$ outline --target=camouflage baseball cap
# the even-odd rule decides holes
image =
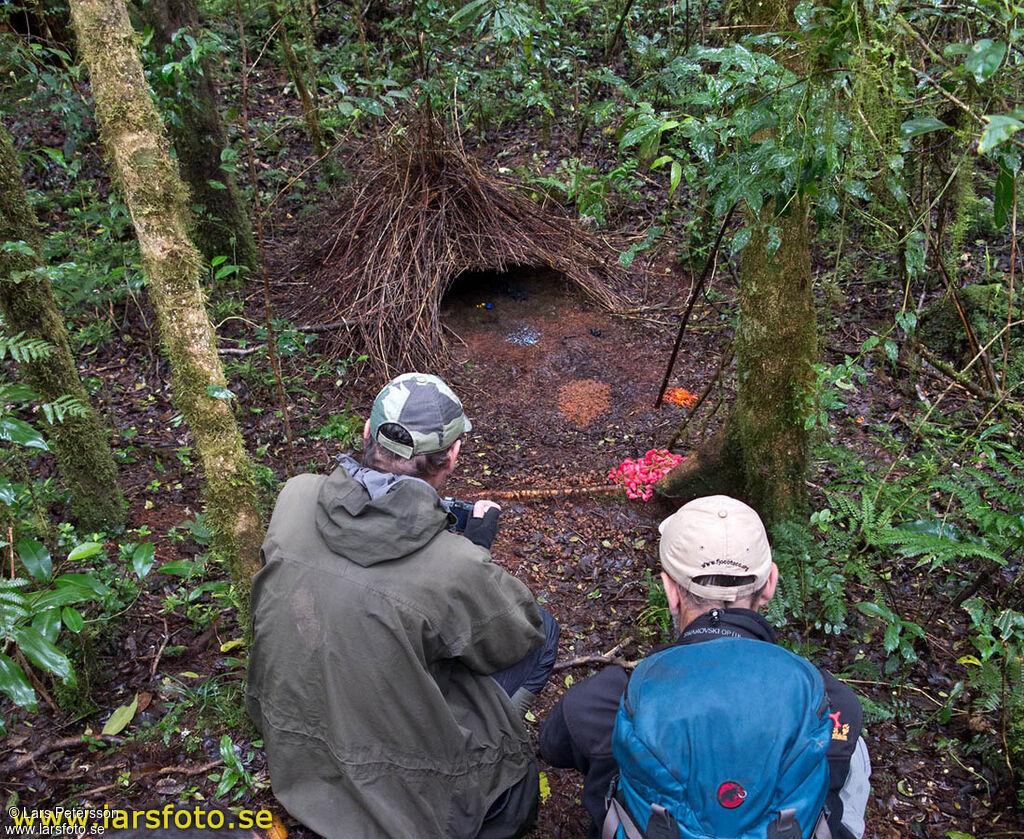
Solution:
[[[376,398],[370,415],[370,436],[386,449],[404,458],[447,450],[462,434],[470,431],[472,427],[457,396],[441,379],[433,375],[417,373],[408,373],[399,376],[385,385]],[[390,439],[379,431],[381,426],[390,423],[400,425],[412,437],[412,446]]]

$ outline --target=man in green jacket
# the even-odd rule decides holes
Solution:
[[[529,832],[538,807],[538,773],[521,712],[550,676],[557,646],[557,623],[539,609],[526,586],[491,561],[489,547],[497,529],[497,504],[477,501],[463,535],[449,530],[452,521],[438,493],[453,470],[470,423],[456,395],[438,377],[412,373],[394,379],[379,393],[365,428],[361,461],[345,455],[330,476],[300,475],[289,480],[278,499],[262,549],[263,569],[254,577],[251,600],[253,644],[249,662],[247,707],[264,739],[274,793],[290,814],[323,836],[342,839],[511,839]]]

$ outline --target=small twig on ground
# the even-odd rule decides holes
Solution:
[[[49,742],[16,759],[0,765],[0,775],[7,776],[11,773],[22,769],[41,756],[48,753],[91,745],[95,745],[95,740],[101,740],[105,743],[115,744],[122,742],[122,738],[109,735],[100,735],[86,739],[81,736],[64,738]]]
[[[556,672],[578,666],[593,664],[617,665],[629,670],[634,669],[639,662],[626,660],[616,654],[633,639],[628,636],[607,653],[581,656],[555,663],[553,670]]]
[[[166,619],[163,619],[163,623],[164,635],[163,640],[153,659],[150,669],[150,679],[155,678],[156,671],[163,652],[169,641],[170,637],[167,624]]]
[[[182,767],[166,767],[156,770],[143,771],[129,780],[134,781],[149,775],[156,775],[179,774],[189,777],[202,774],[224,764],[223,760],[219,759],[199,766],[190,768]],[[121,779],[109,784],[103,785],[81,793],[82,798],[89,798],[122,786]]]

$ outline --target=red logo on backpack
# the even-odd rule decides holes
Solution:
[[[745,800],[746,792],[744,788],[738,783],[729,781],[724,783],[719,787],[717,795],[718,801],[720,805],[726,808],[731,809],[738,807]]]

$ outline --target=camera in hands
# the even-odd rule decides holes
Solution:
[[[469,519],[472,515],[474,507],[473,503],[450,497],[442,497],[441,504],[453,521],[450,522],[448,529],[454,532],[464,532]]]

